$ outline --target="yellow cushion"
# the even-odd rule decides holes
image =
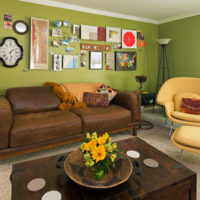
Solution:
[[[174,95],[174,99],[175,111],[182,111],[181,107],[180,107],[182,102],[182,98],[191,98],[200,99],[200,96],[196,94],[192,93],[185,93],[181,92],[183,93],[177,93]]]
[[[181,120],[192,122],[200,122],[200,115],[187,113],[176,111],[174,111],[170,114],[175,118]]]
[[[69,83],[67,84],[62,84],[65,88],[66,90],[70,92],[76,97],[79,102],[82,102],[83,100],[83,93],[86,92],[90,92],[95,93],[97,89],[102,83]]]
[[[200,148],[200,127],[184,126],[180,126],[182,127],[177,128],[173,134],[174,139],[177,143],[182,144],[182,145],[196,148]]]

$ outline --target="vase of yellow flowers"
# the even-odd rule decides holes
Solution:
[[[118,157],[124,157],[119,153],[122,151],[117,150],[117,144],[115,143],[111,143],[111,139],[107,133],[103,134],[103,135],[98,137],[96,131],[91,134],[87,133],[83,143],[80,147],[85,163],[85,167],[90,167],[93,172],[95,181],[96,180],[100,180],[105,176],[103,175],[109,172],[110,166],[115,167],[115,159]]]

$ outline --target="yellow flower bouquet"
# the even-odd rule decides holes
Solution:
[[[103,135],[98,137],[96,131],[91,134],[87,133],[84,142],[80,147],[85,162],[85,166],[87,167],[91,167],[94,173],[94,178],[97,180],[101,180],[106,172],[107,174],[111,166],[110,165],[115,168],[115,159],[118,157],[122,157],[124,156],[119,153],[122,151],[117,150],[117,144],[115,143],[111,143],[111,139],[108,134],[108,133],[103,134]]]

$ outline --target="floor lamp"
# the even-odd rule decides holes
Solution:
[[[165,80],[169,79],[169,69],[167,59],[166,47],[169,43],[172,40],[170,39],[158,39],[157,41],[161,46],[161,54],[159,67],[157,79],[156,91],[156,95],[160,87],[165,81]]]

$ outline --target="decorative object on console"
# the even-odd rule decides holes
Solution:
[[[135,76],[136,80],[137,83],[138,81],[139,85],[138,89],[140,92],[144,91],[144,82],[146,82],[147,78],[147,76],[141,75],[137,75],[139,76]]]
[[[122,48],[137,48],[137,32],[134,30],[122,30]]]
[[[106,53],[106,70],[113,70],[114,68],[114,53]]]
[[[79,35],[79,32],[80,26],[76,24],[74,24],[73,27],[73,34]]]
[[[78,68],[78,56],[76,55],[77,56],[71,55],[64,55],[63,62],[63,68],[68,69],[73,68],[71,69]]]
[[[62,37],[62,30],[60,29],[52,29],[52,36],[55,37]]]
[[[107,45],[93,44],[82,43],[80,46],[81,50],[97,51],[111,51],[111,45]]]
[[[48,69],[48,46],[49,28],[49,22],[48,20],[33,18],[31,18],[31,42],[30,61],[30,69]]]
[[[21,20],[18,20],[14,22],[13,26],[13,30],[18,34],[25,34],[29,31],[29,27],[27,23],[26,22]]]
[[[54,54],[54,71],[61,71],[62,69],[62,55]]]
[[[12,29],[12,16],[7,14],[4,14],[4,29]]]
[[[121,71],[136,70],[136,52],[114,52],[116,53],[115,56],[116,61],[115,64],[116,62],[115,69],[117,71]]]
[[[106,27],[106,42],[120,43],[121,41],[121,30],[120,28],[112,27]]]
[[[61,85],[55,82],[46,82],[44,85],[44,86],[48,86],[52,88],[53,92],[60,98],[62,102],[59,106],[59,109],[62,110],[73,110],[77,108],[85,108],[86,106],[87,105],[83,102],[78,102],[76,97],[74,96],[69,92]]]
[[[108,94],[106,93],[98,93],[84,92],[83,97],[83,102],[85,102],[88,107],[108,107]]]
[[[13,67],[17,66],[19,61],[22,59],[23,55],[23,50],[22,46],[18,43],[17,39],[13,37],[5,37],[0,45],[0,58],[2,61],[4,66],[9,67]]]
[[[157,93],[161,85],[168,79],[169,79],[169,70],[167,58],[166,47],[169,43],[172,40],[170,39],[157,39],[157,41],[161,46],[161,54],[159,68],[157,77],[156,92]]]
[[[101,52],[94,52],[90,51],[90,64],[89,68],[92,69],[103,69],[103,53]]]
[[[111,87],[103,83],[104,84],[101,84],[97,90],[97,93],[104,93],[108,94],[108,101],[110,102],[117,94],[118,93],[113,90],[112,89]]]

